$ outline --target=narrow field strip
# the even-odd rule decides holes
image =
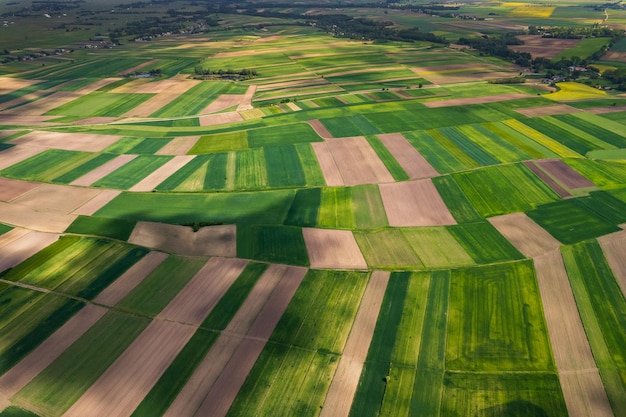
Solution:
[[[319,165],[327,185],[331,187],[336,186],[344,186],[345,183],[331,152],[326,142],[314,142],[311,143]]]
[[[320,137],[324,139],[329,139],[334,137],[332,135],[322,123],[322,122],[316,119],[308,121],[308,123],[315,131]]]
[[[357,388],[359,380],[374,332],[378,316],[390,276],[390,272],[374,271],[371,276],[365,291],[350,333],[334,376],[330,386],[319,417],[348,417]]]
[[[0,170],[4,169],[16,164],[41,153],[45,151],[46,149],[42,147],[32,146],[14,146],[0,152]]]
[[[523,254],[528,257],[539,256],[558,248],[562,244],[553,237],[524,213],[520,212],[501,216],[491,217],[487,219],[497,230]]]
[[[125,165],[139,156],[137,155],[129,155],[121,155],[73,181],[70,185],[87,187]]]
[[[543,169],[538,165],[537,161],[526,161],[522,163],[528,168],[535,174],[548,186],[561,197],[565,198],[573,196],[570,192],[558,183]]]
[[[367,269],[367,264],[355,239],[352,231],[346,230],[335,230],[323,229],[303,228],[302,230],[304,239],[309,257],[311,268],[330,269]]]
[[[133,244],[188,256],[214,256],[235,257],[237,252],[236,243],[236,225],[219,225],[202,227],[195,233],[191,227],[139,221],[136,225],[128,241]]]
[[[71,214],[87,216],[90,216],[94,214],[108,203],[122,193],[118,190],[103,190],[97,195],[93,198],[72,212]]]
[[[146,192],[151,191],[173,174],[195,158],[195,155],[183,155],[175,157],[153,172],[131,188],[129,191],[140,192]]]
[[[59,235],[54,233],[47,233],[32,231],[21,236],[10,243],[2,247],[2,256],[0,259],[0,272],[19,264],[41,250],[58,240]]]
[[[433,108],[479,104],[491,103],[514,100],[519,99],[532,97],[531,95],[523,93],[512,93],[510,94],[506,94],[490,96],[462,98],[442,100],[422,103],[427,107]]]
[[[216,125],[225,124],[236,123],[244,121],[244,118],[237,112],[229,112],[227,113],[220,113],[212,115],[202,116],[199,117],[200,126],[212,126]]]
[[[52,149],[70,150],[92,152],[100,152],[120,139],[120,136],[116,136],[95,134],[63,133],[43,131],[33,131],[9,142],[18,145],[24,145],[35,146]]]
[[[584,330],[561,255],[558,249],[534,258],[536,272],[548,330],[568,412],[571,417],[587,416],[600,417],[609,417],[613,416],[609,402]],[[585,380],[585,386],[581,385],[580,380]],[[572,378],[577,382],[573,383]]]
[[[528,117],[540,117],[545,116],[558,115],[569,114],[577,112],[582,112],[582,110],[565,104],[556,104],[547,106],[545,105],[537,107],[531,107],[527,108],[515,109],[515,111],[519,113]]]
[[[210,350],[166,413],[165,417],[180,417],[193,416],[202,407],[207,407],[207,400],[214,387],[221,385],[220,380],[226,372],[226,367],[236,367],[241,363],[232,359],[241,345],[245,334],[265,340],[254,340],[262,349],[274,328],[306,273],[306,268],[271,265],[262,276],[229,324]],[[244,347],[243,352],[253,359],[250,368],[244,367],[239,369],[245,374],[237,387],[225,383],[220,390],[225,390],[224,395],[228,395],[226,408],[223,412],[224,416],[260,352],[255,356]]]
[[[0,378],[0,390],[6,397],[11,397],[24,387],[42,371],[50,365],[55,360],[70,346],[77,340],[95,323],[103,317],[108,310],[104,308],[89,304],[82,309],[27,356],[23,359]]]
[[[72,215],[56,212],[43,212],[31,209],[29,207],[13,204],[0,202],[0,223],[8,224],[42,232],[59,233],[64,232],[67,228],[78,216]]]
[[[541,161],[536,161],[537,165],[560,182],[569,189],[575,189],[591,187],[596,185],[567,165],[561,160],[543,160]]]
[[[348,138],[330,140],[326,142],[336,164],[346,185],[356,185],[367,184],[388,183],[393,182],[394,178],[368,142],[364,137],[359,136]]]
[[[83,95],[77,92],[58,91],[40,99],[12,109],[6,110],[5,113],[9,114],[13,113],[22,116],[41,116],[57,107],[61,106],[81,97]]]
[[[237,108],[237,111],[242,111],[254,109],[251,103],[254,95],[256,91],[257,87],[256,85],[250,85],[248,88],[241,101]]]
[[[11,244],[11,243],[29,233],[30,233],[30,230],[22,228],[16,227],[7,232],[0,235],[0,249],[5,246]]]
[[[222,94],[216,99],[201,111],[199,114],[205,114],[218,112],[237,105],[238,106],[240,105],[245,95],[233,94]]]
[[[377,136],[391,153],[411,179],[416,179],[429,178],[440,175],[417,150],[399,133],[394,133],[390,134],[382,134]]]
[[[201,136],[190,136],[188,137],[177,137],[170,141],[163,147],[156,152],[155,155],[186,155],[199,139]]]
[[[626,231],[622,231],[598,238],[598,241],[603,251],[607,261],[625,297],[626,297]]]
[[[456,222],[430,179],[419,180],[399,183],[383,184],[379,185],[380,192],[390,226],[400,227],[413,226],[434,226],[451,225],[456,224]]]
[[[16,180],[5,178],[0,178],[0,201],[9,202],[14,199],[19,197],[24,194],[40,186],[39,183]]]

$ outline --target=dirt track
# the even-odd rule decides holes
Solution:
[[[450,225],[457,224],[430,179],[420,180],[379,185],[380,192],[385,210],[390,226],[400,227],[417,226],[435,226]]]
[[[562,244],[522,212],[488,218],[489,222],[523,254],[528,257],[539,256],[558,248]]]
[[[440,175],[417,150],[399,133],[394,133],[390,134],[382,134],[377,136],[391,153],[407,174],[410,179],[418,179],[434,177]]]
[[[319,417],[347,417],[349,413],[369,347],[390,275],[390,272],[374,271],[367,286],[357,313],[352,329],[350,333],[336,371],[330,386]]]
[[[323,229],[303,228],[302,230],[310,261],[311,268],[332,269],[367,269],[367,265],[352,232],[347,230],[333,230]]]

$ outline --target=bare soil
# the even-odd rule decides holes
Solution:
[[[313,142],[311,145],[318,160],[319,165],[324,177],[325,181],[328,186],[341,186],[345,185],[344,181],[331,152],[330,151],[326,142]]]
[[[135,227],[129,239],[130,243],[167,252],[190,256],[215,256],[236,257],[236,225],[220,225],[203,227],[194,233],[192,227],[140,221]]]
[[[44,151],[46,149],[42,147],[32,146],[15,146],[4,150],[0,152],[0,169],[4,169],[9,167],[20,162],[38,154]]]
[[[555,115],[568,114],[579,112],[583,111],[581,110],[565,104],[557,104],[553,105],[514,109],[519,113],[528,117],[538,117]]]
[[[83,186],[87,187],[128,163],[137,157],[139,155],[120,155],[77,179],[72,182],[71,185],[76,186]]]
[[[100,194],[101,190],[93,189],[87,189],[69,186],[50,184],[43,184],[32,190],[13,200],[12,203],[20,206],[26,208],[41,212],[58,212],[67,214],[70,213]]]
[[[45,148],[93,152],[100,152],[117,141],[122,137],[117,136],[94,134],[63,133],[44,131],[34,131],[25,135],[19,137],[9,142],[19,145],[36,146]]]
[[[190,136],[188,137],[176,137],[162,148],[158,150],[155,154],[160,155],[186,155],[189,151],[195,144],[199,140],[200,136]]]
[[[319,120],[315,119],[316,120],[312,120],[308,121],[309,124],[321,138],[326,139],[333,138],[332,134],[331,134],[323,124]]]
[[[598,238],[598,241],[603,250],[604,254],[617,282],[626,298],[626,231],[619,231],[621,232],[614,233]]]
[[[24,234],[11,242],[2,247],[2,256],[0,259],[0,272],[15,266],[22,262],[41,250],[58,240],[60,234],[31,231],[31,232]]]
[[[585,110],[589,113],[596,114],[601,114],[619,112],[626,111],[626,106],[611,106],[607,107],[599,107]]]
[[[434,226],[451,225],[456,224],[456,222],[430,179],[420,180],[396,183],[384,184],[379,185],[380,192],[390,226],[396,227],[419,226]]]
[[[70,215],[59,212],[47,211],[41,211],[17,204],[0,202],[0,223],[2,223],[44,232],[55,233],[63,233],[71,223],[76,219],[77,215]]]
[[[102,190],[99,194],[72,212],[71,214],[90,216],[94,214],[122,192],[118,190]]]
[[[517,37],[525,43],[522,45],[511,45],[510,48],[515,51],[520,52],[529,52],[534,57],[538,57],[553,58],[563,51],[575,47],[580,41],[580,39],[569,39],[547,38],[543,38],[538,35],[522,35]]]
[[[205,109],[200,112],[200,114],[205,114],[218,112],[237,105],[240,105],[245,95],[222,94],[214,101],[208,105]]]
[[[563,198],[572,197],[571,193],[559,184],[549,175],[542,169],[537,165],[536,161],[525,161],[524,164],[527,167],[534,173],[547,185],[561,197]]]
[[[241,102],[237,108],[237,112],[238,111],[250,110],[253,109],[252,102],[253,97],[256,91],[257,87],[256,85],[250,85],[247,90]]]
[[[366,288],[353,325],[333,379],[330,386],[319,417],[347,417],[351,407],[376,324],[384,295],[390,276],[390,272],[374,271]]]
[[[0,178],[0,201],[8,202],[36,188],[41,185],[38,183],[16,180],[5,178]]]
[[[199,117],[200,125],[203,126],[211,126],[223,124],[237,123],[238,122],[244,121],[243,117],[237,112],[229,112],[225,113],[220,113],[212,115],[202,116]]]
[[[521,212],[488,218],[488,221],[523,254],[528,257],[539,256],[560,247],[561,243],[538,225],[524,213]]]
[[[312,268],[321,269],[367,269],[367,265],[352,232],[347,230],[335,230],[323,229],[303,228],[302,230],[309,257],[310,263]]]
[[[566,164],[561,160],[542,160],[540,161],[536,161],[535,163],[554,177],[566,187],[569,189],[576,189],[581,188],[594,187],[595,185],[583,176]]]
[[[159,59],[153,59],[149,61],[148,61],[126,70],[119,73],[119,75],[124,75],[131,74],[140,70],[159,61]]]
[[[440,175],[417,150],[399,133],[393,133],[391,134],[382,134],[378,136],[381,141],[387,148],[407,174],[410,179],[416,179],[429,178]]]
[[[575,417],[585,417],[589,416],[598,417],[614,417],[607,396],[597,369],[590,369],[573,372],[568,372],[560,373],[559,377],[565,400],[568,412],[568,416]]]
[[[394,179],[376,153],[364,137],[353,137],[330,140],[326,142],[327,145],[346,185],[372,184],[393,182]]]
[[[131,188],[129,191],[138,192],[146,192],[151,191],[173,174],[195,158],[195,155],[183,155],[179,156],[176,156],[165,164],[160,167]]]

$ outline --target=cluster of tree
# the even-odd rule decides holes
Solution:
[[[242,69],[238,70],[230,69],[223,69],[213,70],[197,66],[194,70],[196,76],[204,78],[215,79],[223,79],[241,81],[251,79],[257,76],[257,71],[253,69]]]
[[[187,17],[177,16],[170,18],[151,17],[136,21],[130,21],[123,27],[110,30],[109,36],[112,40],[116,40],[122,37],[131,36],[138,38],[146,38],[159,35],[165,33],[173,33],[188,29],[190,27],[199,27],[204,28],[219,25],[218,21],[206,15],[206,12],[198,12]]]
[[[624,91],[626,91],[626,68],[618,68],[620,69],[608,70],[604,71],[603,78],[607,79],[612,83],[617,85],[617,89]]]
[[[528,34],[543,35],[541,36],[548,38],[575,39],[580,39],[588,37],[595,37],[620,38],[624,35],[624,31],[602,26],[596,24],[591,27],[540,27],[532,25],[528,27]]]

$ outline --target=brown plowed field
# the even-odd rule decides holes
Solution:
[[[523,212],[488,218],[488,221],[523,254],[528,257],[538,256],[560,247],[561,243],[538,225]]]
[[[605,256],[612,270],[616,280],[620,287],[625,297],[626,297],[626,231],[622,231],[611,234],[598,238],[598,240],[603,250]]]
[[[88,304],[27,356],[23,359],[0,378],[0,391],[8,397],[12,396],[25,386],[35,377],[46,368],[57,358],[95,323],[106,314],[108,310],[91,304]]]
[[[35,211],[48,212],[70,213],[100,194],[101,191],[96,189],[87,189],[69,186],[50,184],[41,184],[40,186],[14,199],[12,203],[20,206],[29,208]]]
[[[191,136],[187,137],[176,137],[162,148],[158,150],[155,154],[158,155],[185,155],[195,144],[199,140],[200,136]]]
[[[244,95],[222,94],[198,114],[205,114],[217,112],[240,104],[244,97]]]
[[[608,107],[600,107],[588,109],[585,110],[586,112],[594,114],[601,114],[619,112],[626,111],[626,106],[612,106]]]
[[[387,148],[405,171],[410,179],[418,179],[434,177],[440,175],[417,150],[399,133],[393,133],[391,134],[382,134],[378,136],[381,141]]]
[[[241,273],[247,264],[247,260],[222,258],[212,258],[207,263],[162,311],[156,318],[160,320],[164,320],[199,326],[218,301]]]
[[[371,276],[365,291],[342,355],[319,417],[347,417],[349,413],[358,384],[365,359],[367,355],[384,295],[390,276],[390,272],[374,271]]]
[[[138,155],[129,155],[120,155],[77,179],[72,182],[71,185],[78,186],[89,186],[114,171],[136,158]]]
[[[236,225],[221,225],[202,227],[195,233],[191,227],[140,221],[135,227],[129,239],[130,243],[167,252],[190,256],[215,256],[236,257]]]
[[[328,131],[324,125],[319,120],[315,119],[316,120],[312,120],[308,121],[309,124],[315,131],[320,137],[324,139],[333,138],[332,134]]]
[[[65,133],[42,131],[35,131],[19,137],[9,142],[19,145],[37,146],[45,148],[93,152],[100,152],[120,139],[120,136],[116,136],[93,134]]]
[[[152,60],[144,62],[145,63],[140,64],[126,70],[119,73],[119,75],[125,75],[130,74],[155,63],[159,61],[159,59],[152,59]]]
[[[419,226],[436,226],[457,224],[430,179],[420,180],[379,185],[380,192],[390,226],[396,227]]]
[[[611,409],[602,382],[596,369],[596,365],[578,311],[563,261],[558,249],[534,258],[537,277],[549,335],[553,350],[555,361],[561,380],[565,402],[570,416],[612,416]],[[584,384],[574,383],[568,374],[584,373],[584,378],[579,378],[578,383],[584,379]]]
[[[223,124],[237,123],[238,122],[244,121],[243,117],[237,112],[229,112],[225,113],[220,113],[212,115],[204,116],[199,116],[199,121],[201,126],[211,126]]]
[[[543,106],[524,108],[514,109],[519,113],[528,117],[537,117],[555,115],[568,114],[583,111],[565,104],[556,104],[554,105]]]
[[[48,121],[55,118],[58,118],[58,116],[29,116],[15,115],[0,113],[0,125],[8,125],[37,126],[44,127],[49,124]]]
[[[195,158],[195,155],[183,155],[175,157],[160,167],[131,188],[129,191],[138,192],[146,192],[151,191],[173,174]]]
[[[36,253],[58,240],[59,235],[54,233],[47,233],[32,231],[16,239],[10,243],[2,247],[2,257],[0,257],[0,272],[17,265]]]
[[[480,104],[500,102],[532,97],[531,95],[523,93],[513,93],[509,94],[506,94],[490,96],[475,97],[452,99],[424,102],[423,103],[426,107],[433,108],[470,105],[475,104]]]
[[[577,45],[580,41],[580,39],[543,38],[539,35],[521,35],[516,37],[523,41],[524,45],[511,45],[510,48],[515,51],[520,52],[529,52],[534,58],[539,57],[552,58],[560,53]]]
[[[539,161],[535,161],[535,163],[569,189],[574,189],[592,187],[596,186],[594,184],[570,167],[561,160],[543,160]]]
[[[328,147],[326,142],[314,142],[310,144],[312,146],[320,167],[322,171],[325,181],[328,186],[341,186],[345,185],[343,178]]]
[[[538,166],[536,161],[526,161],[522,163],[539,177],[543,182],[547,185],[561,197],[566,198],[572,196],[570,192],[564,188],[558,183],[546,172]]]
[[[193,80],[180,80],[170,79],[142,84],[131,92],[137,94],[156,94],[155,96],[142,103],[138,106],[124,114],[123,117],[147,117],[154,113],[199,83],[201,81]]]
[[[7,232],[0,235],[0,249],[5,246],[11,244],[11,243],[29,233],[30,233],[30,230],[18,227],[16,227]]]
[[[64,232],[71,223],[76,219],[77,215],[70,215],[59,212],[47,211],[41,211],[17,204],[0,202],[0,223],[22,227],[43,232],[58,233]]]
[[[122,192],[118,190],[102,190],[99,194],[72,212],[72,214],[90,216],[94,214],[101,208],[111,201]]]
[[[346,185],[372,184],[393,182],[394,179],[376,153],[364,137],[351,137],[347,138],[337,139],[327,141],[326,143]]]
[[[38,183],[16,180],[4,178],[0,178],[0,201],[8,202],[36,188],[41,185]]]
[[[0,152],[0,169],[4,169],[38,154],[44,151],[45,148],[33,146],[15,146],[4,150]]]
[[[323,229],[303,228],[302,230],[310,262],[312,268],[323,269],[367,269],[367,265],[352,232],[347,230],[333,230]]]

